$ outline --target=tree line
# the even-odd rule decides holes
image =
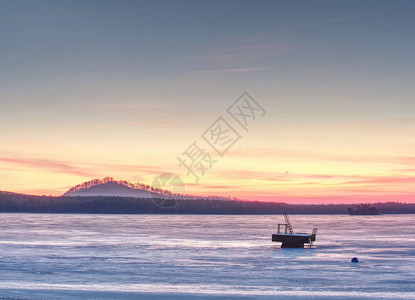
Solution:
[[[298,214],[347,214],[351,205],[343,204],[290,204],[279,202],[247,201],[238,201],[207,199],[201,198],[189,200],[180,200],[177,205],[167,208],[157,205],[157,199],[147,199],[128,197],[100,196],[96,197],[66,196],[41,196],[27,195],[4,192],[0,192],[0,212],[50,213],[85,213],[120,214],[132,214],[163,213],[170,214],[174,213],[179,214],[279,214],[283,213]],[[394,202],[370,204],[384,214],[391,213],[402,214],[415,213],[415,204],[411,204]]]

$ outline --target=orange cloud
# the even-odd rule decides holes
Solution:
[[[82,176],[93,177],[95,173],[88,168],[82,168],[73,166],[67,163],[54,161],[50,160],[41,159],[25,158],[8,158],[0,157],[0,161],[13,164],[39,169],[44,169],[49,170],[55,172],[75,175]]]

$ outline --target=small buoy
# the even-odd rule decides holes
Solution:
[[[351,262],[354,263],[358,263],[359,262],[357,257],[355,257],[351,259]]]

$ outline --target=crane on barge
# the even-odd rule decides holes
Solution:
[[[281,248],[304,248],[304,244],[309,244],[308,247],[312,249],[313,244],[316,240],[317,228],[314,228],[311,234],[303,233],[294,233],[294,231],[290,220],[287,214],[284,213],[285,224],[278,224],[277,233],[272,234],[272,241],[282,242]]]

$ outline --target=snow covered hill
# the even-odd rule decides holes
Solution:
[[[65,196],[114,196],[125,197],[150,198],[153,196],[160,196],[169,194],[171,192],[159,189],[155,189],[150,186],[142,184],[133,184],[126,181],[118,181],[110,177],[108,177],[101,180],[100,179],[96,179],[83,183],[72,188],[62,195]]]

